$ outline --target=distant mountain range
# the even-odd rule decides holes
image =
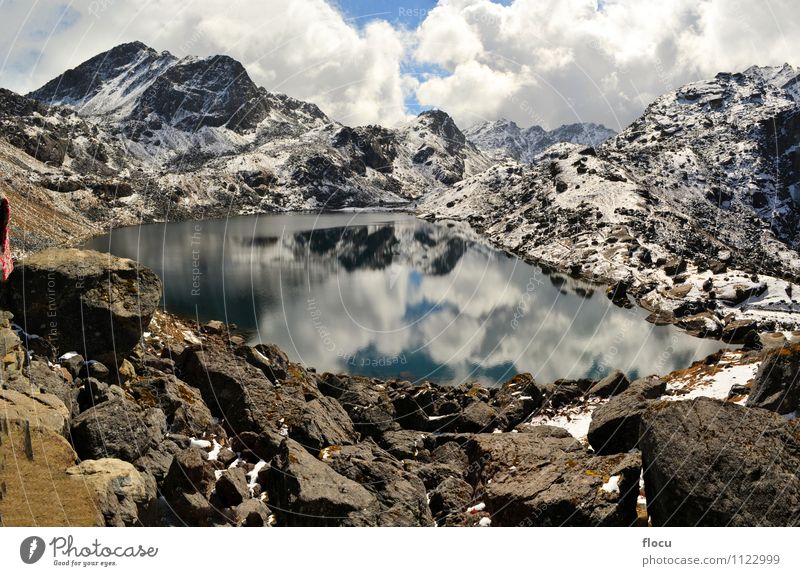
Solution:
[[[531,163],[548,148],[559,143],[566,143],[598,146],[608,139],[616,135],[616,132],[601,125],[590,123],[576,123],[564,125],[550,131],[536,125],[522,130],[514,121],[501,120],[481,123],[471,127],[464,132],[468,140],[475,144],[478,148],[498,158],[509,157],[524,163]]]

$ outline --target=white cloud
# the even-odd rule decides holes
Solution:
[[[376,122],[394,124],[405,119],[404,100],[408,88],[415,85],[402,75],[400,67],[407,45],[402,31],[380,21],[357,27],[325,0],[277,0],[263,1],[197,0],[187,3],[176,3],[170,0],[152,0],[143,3],[114,0],[75,1],[71,6],[71,25],[65,26],[52,15],[62,13],[63,1],[45,0],[34,3],[0,1],[4,17],[0,23],[0,60],[0,85],[22,92],[31,90],[94,55],[122,42],[139,40],[159,50],[169,50],[178,56],[227,54],[241,60],[255,81],[268,89],[315,102],[332,117],[349,124]]]
[[[743,69],[753,64],[781,64],[800,55],[800,22],[795,5],[789,0],[771,0],[761,3],[727,0],[607,0],[599,11],[594,0],[517,0],[506,6],[486,0],[442,0],[417,30],[417,58],[446,68],[444,77],[423,79],[418,89],[419,102],[452,112],[461,126],[502,116],[526,126],[534,123],[552,126],[565,122],[599,121],[619,130],[636,117],[657,96],[689,81],[712,76],[718,71]],[[441,45],[442,40],[451,36],[456,39],[451,49]]]
[[[380,21],[358,26],[344,18],[329,0],[195,0],[180,4],[169,0],[76,0],[67,5],[61,0],[0,0],[0,85],[25,92],[95,54],[122,42],[138,39],[158,49],[168,49],[177,55],[226,53],[244,62],[253,79],[267,88],[314,102],[334,118],[349,124],[375,123],[396,124],[407,117],[403,102],[413,93],[421,104],[447,110],[464,127],[478,121],[506,116],[524,126],[535,123],[550,126],[573,121],[599,121],[619,130],[636,117],[653,98],[688,81],[712,76],[721,70],[741,70],[753,64],[795,63],[800,50],[800,20],[793,0],[754,2],[739,0],[606,0],[601,11],[594,0],[518,0],[501,4],[486,0],[442,0],[420,20],[404,22],[412,30]]]

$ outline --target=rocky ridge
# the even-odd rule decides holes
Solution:
[[[651,321],[678,324],[697,334],[739,341],[750,331],[792,330],[798,326],[800,306],[794,293],[800,267],[797,249],[796,145],[797,71],[789,65],[772,68],[752,68],[740,74],[720,74],[712,81],[690,84],[657,100],[626,130],[598,147],[560,144],[544,151],[530,167],[509,160],[444,190],[434,192],[420,201],[418,211],[424,218],[465,220],[496,244],[526,259],[612,285],[611,296],[624,305],[629,295],[652,312]]]
[[[477,124],[464,131],[465,137],[480,149],[498,159],[513,159],[525,164],[534,162],[542,152],[556,144],[565,143],[597,147],[610,138],[616,135],[616,132],[603,126],[589,122],[566,124],[549,131],[537,125],[522,129],[513,121],[502,119]]]

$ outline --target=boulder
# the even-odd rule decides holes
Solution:
[[[96,252],[73,249],[50,249],[29,256],[20,261],[9,278],[6,292],[9,307],[24,324],[25,331],[46,338],[61,352],[77,350],[91,358],[111,350],[121,353],[131,350],[140,339],[143,331],[149,324],[161,297],[161,281],[152,271],[130,260]]]
[[[237,506],[250,497],[247,481],[244,470],[240,467],[224,470],[216,482],[214,490],[216,497],[223,506]]]
[[[747,406],[757,407],[775,411],[781,414],[787,414],[793,412],[800,412],[800,344],[792,344],[784,347],[772,349],[764,353],[764,358],[755,377],[747,402]]]
[[[467,450],[470,460],[470,478],[482,500],[494,526],[628,526],[636,521],[636,504],[641,466],[638,454],[595,456],[586,452],[582,445],[564,430],[542,425],[538,431],[531,430],[524,434],[477,434],[468,442]]]
[[[268,462],[280,452],[284,437],[283,435],[267,431],[262,433],[246,432],[242,432],[233,437],[230,442],[231,450],[241,454],[241,457],[247,460],[256,462],[261,460]]]
[[[213,525],[216,513],[208,499],[214,486],[214,471],[207,459],[206,453],[197,447],[191,447],[178,453],[175,457],[161,487],[162,493],[169,505],[177,523],[195,526]]]
[[[515,376],[510,380],[504,383],[494,394],[491,401],[491,405],[507,422],[507,427],[512,428],[524,420],[539,408],[544,400],[544,395],[530,373],[522,373]]]
[[[473,400],[466,405],[454,420],[448,422],[443,429],[450,431],[464,433],[492,432],[496,429],[504,430],[507,427],[508,421],[486,402],[479,400]]]
[[[776,413],[756,408],[749,408],[707,398],[678,402],[657,402],[643,415],[640,446],[642,451],[647,508],[654,526],[800,526],[800,477],[797,472],[800,468],[800,423],[786,421]]]
[[[373,441],[367,440],[356,445],[336,447],[324,452],[324,461],[339,474],[360,484],[374,494],[380,504],[380,509],[373,518],[365,514],[361,519],[365,525],[390,526],[431,526],[433,522],[427,503],[426,491],[423,482],[415,475],[405,470],[402,464],[387,452],[378,447]]]
[[[639,438],[639,432],[641,416],[651,401],[664,393],[666,386],[665,382],[653,377],[637,379],[622,393],[612,397],[608,402],[597,407],[593,413],[587,437],[589,443],[597,454],[611,454],[627,452],[637,446]]]
[[[273,344],[259,344],[253,347],[245,347],[239,351],[239,354],[247,360],[247,362],[258,368],[273,382],[278,382],[287,378],[291,365],[287,355],[278,347]]]
[[[403,460],[407,459],[412,460],[428,461],[430,458],[430,452],[425,446],[425,440],[429,435],[424,432],[409,430],[386,431],[378,440],[378,444],[390,454],[399,460]]]
[[[34,389],[57,396],[65,405],[70,412],[74,414],[77,407],[75,404],[75,391],[71,382],[67,381],[63,374],[54,370],[44,362],[39,360],[32,360],[27,367],[26,373]]]
[[[543,405],[555,409],[572,404],[581,399],[591,388],[595,382],[586,379],[574,380],[559,379],[552,383],[545,384],[540,386],[544,399]]]
[[[619,370],[614,370],[608,375],[593,385],[588,391],[587,395],[592,396],[597,396],[605,398],[613,396],[622,392],[629,387],[630,382],[624,373]]]
[[[79,456],[84,459],[118,458],[127,462],[133,462],[144,455],[151,447],[160,443],[166,435],[166,423],[163,413],[158,409],[142,410],[134,403],[124,399],[115,399],[97,405],[81,413],[72,423],[72,439]]]
[[[234,522],[237,526],[248,527],[266,527],[271,525],[272,512],[261,500],[255,499],[248,499],[234,509]]]
[[[385,432],[400,429],[394,405],[391,400],[385,385],[374,383],[368,378],[337,375],[326,373],[320,377],[320,389],[324,395],[336,398],[348,414],[354,426],[355,430],[363,436],[378,437]]]
[[[455,526],[464,524],[463,516],[467,509],[472,504],[473,490],[472,486],[462,479],[454,477],[449,477],[442,480],[430,494],[429,508],[438,526]]]
[[[737,344],[743,343],[749,338],[749,334],[758,328],[758,321],[751,319],[740,319],[738,320],[733,320],[725,324],[722,330],[721,338],[723,342]]]
[[[73,353],[64,355],[59,359],[60,365],[68,371],[71,376],[75,379],[79,378],[85,362],[84,358],[79,354]]]
[[[587,438],[589,443],[597,454],[605,454],[624,453],[637,446],[639,435],[639,428],[641,415],[647,407],[649,401],[640,395],[634,394],[624,394],[613,398],[606,403],[597,407],[593,412]]]
[[[674,276],[686,271],[687,265],[686,261],[682,257],[674,256],[669,258],[668,258],[666,262],[663,267],[665,273],[669,276]]]
[[[266,489],[269,499],[268,504],[274,509],[280,525],[287,526],[320,526],[363,525],[376,516],[381,508],[375,496],[359,483],[343,476],[322,461],[309,454],[299,443],[287,438],[281,445],[280,450],[269,470]]]
[[[106,526],[126,526],[149,525],[153,523],[156,500],[155,484],[147,481],[139,471],[130,463],[111,458],[103,458],[98,460],[84,460],[78,464],[67,469],[66,473],[79,482],[93,490],[95,501],[104,518]]]
[[[356,441],[357,435],[352,422],[347,413],[337,400],[323,396],[306,403],[304,412],[299,421],[290,431],[292,437],[312,451],[321,449],[327,446],[351,444]]]
[[[199,390],[171,375],[163,375],[139,380],[132,383],[129,388],[130,393],[140,406],[159,408],[164,412],[170,433],[198,436],[210,430],[214,423],[214,419]]]
[[[244,432],[282,432],[301,441],[311,450],[318,450],[326,446],[347,441],[355,441],[351,438],[352,430],[347,417],[333,399],[323,400],[316,398],[321,395],[309,373],[295,365],[290,365],[287,370],[287,377],[276,384],[267,377],[262,370],[221,346],[209,345],[202,349],[188,349],[183,360],[183,378],[198,388],[212,414],[225,421],[230,431],[236,434]],[[316,403],[306,403],[306,395],[321,400]]]
[[[712,312],[708,311],[698,313],[680,318],[676,323],[679,327],[684,329],[690,334],[699,337],[717,338],[721,335],[723,327],[721,323]]]

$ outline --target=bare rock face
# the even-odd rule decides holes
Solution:
[[[166,423],[164,415],[159,409],[142,410],[139,406],[128,400],[120,398],[106,401],[83,412],[73,421],[71,433],[73,442],[80,457],[93,459],[109,457],[116,458],[132,463],[145,455],[150,449],[159,445],[166,435]]]
[[[106,526],[134,526],[150,523],[155,508],[156,494],[155,488],[132,464],[113,458],[104,458],[97,460],[86,460],[66,470],[67,475],[72,476],[76,483],[80,482],[92,490],[95,501],[104,518]]]
[[[530,427],[529,432],[513,434],[477,434],[466,444],[472,471],[471,481],[476,485],[475,500],[482,492],[485,511],[489,513],[493,526],[629,526],[636,520],[636,502],[641,465],[638,454],[595,456],[589,453],[565,430],[548,426]]]
[[[283,431],[311,450],[318,450],[331,445],[349,444],[355,441],[355,430],[347,413],[335,399],[322,396],[317,387],[315,376],[296,364],[288,364],[282,369],[274,363],[267,364],[263,353],[241,357],[225,349],[208,347],[202,350],[187,350],[183,365],[184,377],[198,387],[212,414],[224,420],[234,433],[253,432],[258,433]],[[261,363],[255,362],[254,357],[264,359]]]
[[[89,358],[113,351],[121,355],[133,349],[150,322],[161,297],[161,281],[151,270],[132,261],[97,252],[72,249],[50,249],[27,257],[20,262],[9,278],[6,293],[9,307],[28,334],[36,334],[50,341],[59,352],[77,351]]]
[[[364,517],[364,524],[383,526],[429,526],[434,524],[427,503],[425,487],[422,481],[415,475],[405,470],[402,463],[372,442],[368,440],[352,446],[333,447],[323,451],[324,460],[338,473],[351,480],[358,482],[377,497],[381,508],[374,518]]]
[[[755,382],[748,398],[747,405],[753,407],[759,407],[785,414],[800,410],[800,345],[794,344],[770,350],[765,353],[765,358],[755,377]]]
[[[699,398],[691,401],[655,403],[642,417],[640,446],[642,453],[648,512],[655,526],[800,526],[800,442],[800,427],[797,422],[787,422],[775,413],[756,408],[748,408],[707,398]]]
[[[379,512],[380,506],[376,497],[362,485],[338,473],[325,463],[307,452],[301,445],[292,440],[285,440],[270,469],[267,484],[267,492],[270,496],[270,504],[279,516],[279,525],[292,526],[319,526],[364,525]]]

